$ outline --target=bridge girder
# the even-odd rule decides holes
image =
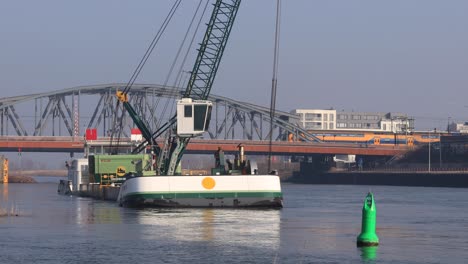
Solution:
[[[29,135],[42,136],[52,135],[77,136],[84,134],[84,128],[97,128],[100,135],[105,136],[112,132],[117,132],[127,136],[133,124],[130,118],[121,107],[116,108],[117,103],[115,93],[124,88],[126,84],[109,84],[74,87],[50,92],[4,98],[0,98],[0,109],[1,135],[10,135],[9,124],[14,128],[14,133],[19,136],[25,136]],[[208,99],[214,102],[215,113],[212,118],[210,130],[206,135],[211,139],[229,139],[262,140],[268,139],[269,125],[270,121],[269,108],[216,95],[211,95]],[[183,90],[179,88],[148,84],[134,84],[129,94],[131,102],[142,119],[147,121],[150,128],[155,131],[160,123],[160,116],[157,112],[157,105],[162,98],[175,100],[182,97]],[[321,141],[297,125],[297,116],[286,112],[276,111],[273,123],[275,128],[274,133],[276,140],[286,140],[289,133],[306,141]],[[123,131],[118,131],[113,125],[114,119],[123,115]],[[34,113],[34,120],[25,120],[24,116],[17,113],[20,108],[26,113]],[[84,126],[80,131],[80,124]]]

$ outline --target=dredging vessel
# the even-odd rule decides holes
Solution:
[[[71,186],[81,194],[100,197],[113,194],[110,199],[114,199],[114,194],[118,191],[116,199],[119,205],[127,207],[262,207],[282,208],[283,202],[279,175],[258,175],[256,165],[245,159],[243,146],[239,146],[238,158],[233,163],[227,161],[229,169],[225,169],[224,156],[221,150],[216,155],[216,165],[211,171],[211,175],[186,176],[181,173],[181,159],[190,139],[201,135],[208,130],[213,103],[207,100],[240,4],[241,0],[216,0],[213,6],[213,10],[203,39],[198,50],[198,54],[185,91],[182,98],[177,101],[176,114],[153,134],[128,101],[128,95],[131,85],[116,94],[118,99],[141,132],[144,141],[137,146],[130,155],[90,155],[88,159],[89,165],[89,182],[81,187],[72,182]],[[66,183],[62,183],[62,192],[67,193]],[[162,144],[160,138],[164,133],[165,137]]]
[[[280,180],[277,175],[258,175],[256,164],[245,159],[243,146],[239,145],[239,154],[232,164],[227,159],[229,170],[225,170],[224,157],[223,151],[219,149],[215,154],[217,166],[211,169],[211,175],[197,175],[193,176],[183,175],[179,172],[172,176],[152,175],[144,176],[144,173],[127,174],[126,179],[122,184],[117,200],[119,205],[127,207],[269,207],[278,208],[282,207],[282,196]]]
[[[58,193],[66,195],[75,195],[100,199],[115,201],[121,206],[128,207],[256,207],[282,208],[282,195],[280,179],[277,175],[257,175],[258,169],[256,162],[247,160],[244,154],[244,146],[238,145],[238,153],[233,161],[225,158],[224,152],[219,148],[215,155],[215,166],[211,170],[211,175],[191,175],[178,169],[176,174],[171,176],[155,175],[155,171],[148,170],[151,166],[152,160],[150,154],[90,155],[86,158],[73,159],[68,165],[68,179],[59,182]]]

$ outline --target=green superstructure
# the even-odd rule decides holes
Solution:
[[[152,168],[152,157],[148,154],[132,154],[128,155],[93,155],[88,157],[90,177],[90,182],[99,183],[103,185],[106,185],[114,183],[121,183],[130,175],[140,176],[153,173]]]

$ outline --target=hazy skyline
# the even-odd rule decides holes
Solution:
[[[468,82],[468,1],[437,1],[423,0],[401,1],[297,1],[283,1],[277,103],[278,110],[289,111],[296,108],[331,108],[349,111],[402,112],[415,117],[417,129],[445,129],[448,117],[457,122],[468,121],[468,91],[465,87]],[[0,12],[0,31],[1,37],[0,62],[2,97],[50,91],[77,86],[127,81],[163,19],[174,1],[55,1],[2,1]],[[272,73],[275,0],[243,0],[213,88],[212,93],[265,106],[269,106]],[[185,0],[167,31],[165,39],[157,49],[137,82],[142,83],[163,83],[183,33],[198,1]],[[186,70],[190,70],[196,50],[192,50]]]

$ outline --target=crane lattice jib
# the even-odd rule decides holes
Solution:
[[[214,7],[204,38],[200,46],[199,52],[193,68],[189,82],[183,97],[189,97],[196,100],[206,100],[209,94],[215,77],[228,39],[240,4],[241,0],[217,0]]]

